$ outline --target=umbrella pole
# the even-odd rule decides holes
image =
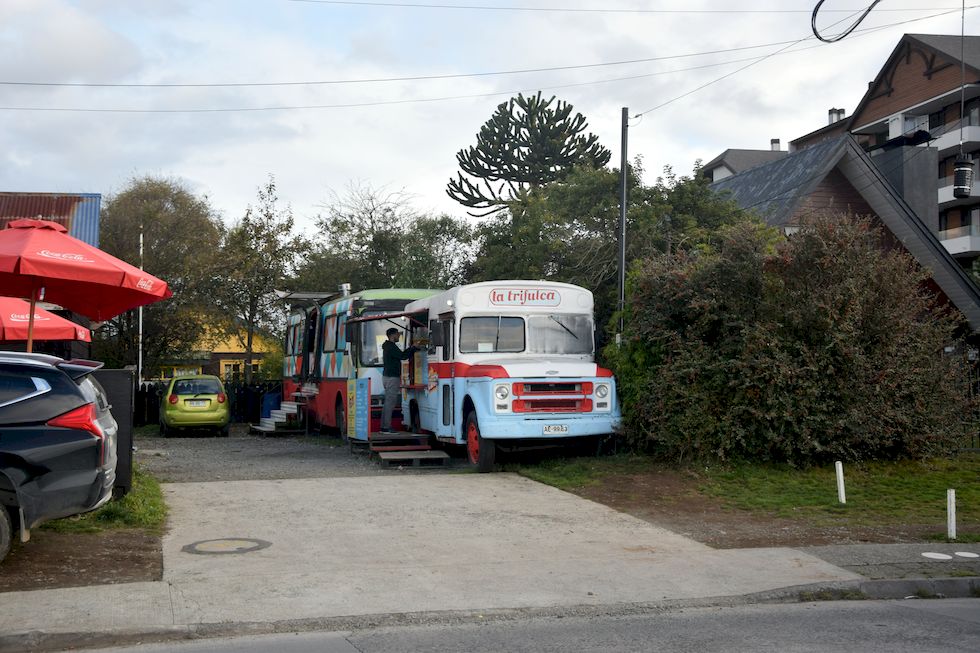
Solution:
[[[38,289],[34,289],[31,294],[29,313],[28,334],[26,347],[26,351],[31,354],[33,345],[33,337],[34,315],[38,293]]]

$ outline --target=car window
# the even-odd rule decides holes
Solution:
[[[43,378],[22,374],[4,374],[0,376],[0,407],[15,401],[50,390],[50,386]]]
[[[220,382],[216,379],[186,379],[175,381],[172,391],[173,394],[180,395],[217,394],[222,392]]]

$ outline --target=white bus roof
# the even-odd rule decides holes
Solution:
[[[438,315],[449,312],[498,314],[511,312],[528,313],[592,313],[594,302],[592,292],[584,288],[567,283],[527,280],[501,280],[475,283],[456,287],[428,298],[411,302],[405,308],[406,313],[429,309],[430,315]]]

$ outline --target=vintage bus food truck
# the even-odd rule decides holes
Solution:
[[[302,399],[308,425],[316,429],[322,426],[335,429],[342,435],[346,433],[348,380],[370,379],[370,420],[373,431],[379,425],[383,391],[381,380],[381,346],[385,338],[384,332],[392,324],[381,322],[365,322],[352,329],[347,328],[348,321],[353,318],[400,311],[411,301],[429,296],[440,291],[423,289],[372,289],[350,294],[346,283],[337,294],[295,293],[281,296],[293,306],[288,318],[283,373],[283,400]],[[404,317],[399,323],[408,323]]]
[[[403,412],[409,416],[413,430],[430,433],[443,442],[465,445],[470,461],[481,471],[491,471],[498,448],[514,449],[556,442],[577,442],[610,434],[619,426],[620,414],[613,374],[594,362],[593,296],[589,290],[569,284],[537,281],[508,280],[463,285],[407,304],[403,316],[413,320],[412,340],[422,350],[403,364]],[[381,324],[391,325],[394,316]]]

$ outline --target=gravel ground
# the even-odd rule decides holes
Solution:
[[[376,460],[358,451],[352,452],[336,438],[289,436],[269,437],[248,434],[247,425],[234,425],[229,438],[199,436],[162,438],[158,436],[136,435],[134,458],[143,468],[162,482],[190,482],[368,476],[385,474],[446,473],[441,469],[382,469]],[[450,469],[466,468],[464,461],[454,460]]]

